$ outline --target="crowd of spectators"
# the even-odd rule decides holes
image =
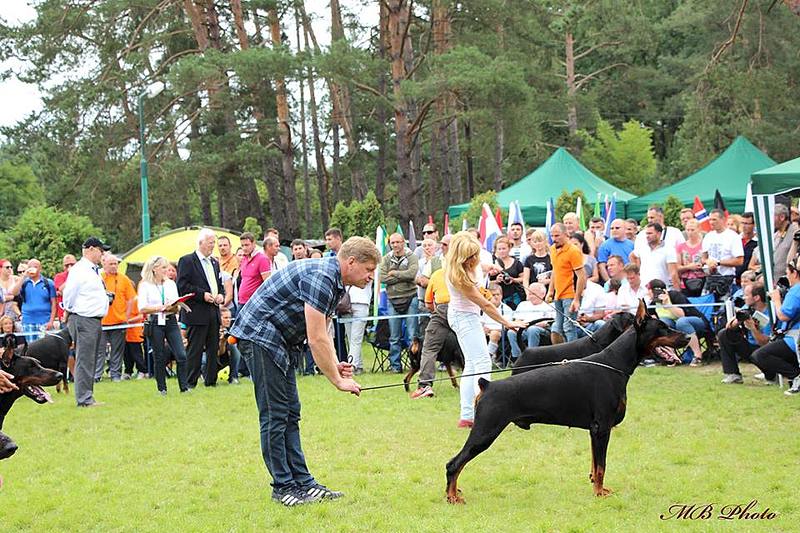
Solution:
[[[800,305],[796,287],[798,234],[796,214],[779,202],[775,208],[773,245],[775,279],[782,278],[783,290],[763,286],[753,214],[729,215],[715,208],[708,214],[709,229],[705,233],[689,208],[680,213],[681,228],[665,225],[662,208],[652,205],[642,228],[636,220],[612,219],[607,236],[603,218],[592,218],[586,231],[581,231],[577,214],[569,213],[546,231],[511,223],[507,233],[494,239],[492,249],[480,251],[480,276],[485,295],[503,318],[530,324],[518,331],[508,330],[484,314],[481,323],[491,357],[500,367],[513,363],[525,348],[569,341],[597,332],[614,313],[633,310],[645,298],[654,314],[691,338],[687,354],[663,354],[669,364],[701,365],[712,347],[719,350],[726,385],[743,382],[738,362],[751,361],[764,371],[758,377],[771,384],[780,374],[791,380],[790,391],[800,392],[800,374],[795,342]],[[270,227],[260,244],[253,233],[242,233],[238,250],[232,249],[230,239],[205,229],[200,232],[196,251],[181,258],[177,265],[158,255],[145,263],[138,287],[119,268],[119,259],[96,237],[86,240],[80,262],[71,253],[63,256],[63,270],[48,278],[36,257],[18,263],[16,273],[12,261],[0,259],[0,299],[3,327],[29,343],[68,324],[78,352],[92,344],[91,368],[76,368],[72,358],[69,367],[75,379],[85,380],[78,405],[94,405],[91,382],[154,378],[159,394],[167,395],[167,377],[176,376],[180,392],[191,391],[201,379],[206,387],[216,386],[220,369],[226,367],[225,378],[232,385],[249,374],[235,343],[227,343],[228,331],[239,310],[270,275],[292,262],[336,254],[345,236],[335,227],[325,232],[325,252],[298,239],[291,241],[289,258],[281,251],[278,231]],[[421,341],[423,357],[419,386],[412,398],[432,396],[433,361],[450,329],[447,319],[448,292],[442,273],[450,235],[442,236],[431,222],[423,227],[423,240],[412,251],[401,233],[389,235],[389,249],[377,269],[388,298],[389,362],[391,370],[402,373],[402,353],[414,337]],[[344,323],[334,321],[330,330],[340,361],[351,360],[357,374],[364,372],[362,345],[373,306],[372,284],[364,288],[348,287],[337,313]],[[710,280],[721,281],[742,313],[720,326],[691,304],[691,298],[707,293]],[[306,346],[298,356],[298,369],[305,374],[315,374],[314,360]],[[103,291],[80,304],[81,287],[89,282]],[[770,341],[770,335],[782,322],[784,332],[779,345]],[[777,316],[771,316],[767,296],[779,306]]]

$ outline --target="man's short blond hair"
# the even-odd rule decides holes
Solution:
[[[381,256],[375,243],[369,239],[362,237],[355,236],[347,239],[342,245],[338,252],[337,256],[340,261],[344,261],[351,256],[359,263],[372,263],[376,265],[381,261]]]

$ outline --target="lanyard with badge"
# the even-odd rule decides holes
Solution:
[[[160,326],[166,326],[166,315],[163,311],[158,313],[157,320],[157,324]],[[160,290],[161,302],[162,306],[165,305],[165,291],[163,281],[160,286]]]

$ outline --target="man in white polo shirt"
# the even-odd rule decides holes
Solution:
[[[78,407],[90,407],[102,405],[93,398],[93,390],[97,351],[102,331],[101,321],[108,311],[109,305],[109,298],[99,272],[99,266],[104,251],[111,249],[96,237],[90,237],[82,245],[82,257],[72,268],[63,289],[63,308],[69,313],[68,327],[76,348],[75,377],[75,398]]]

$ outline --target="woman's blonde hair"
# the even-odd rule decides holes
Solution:
[[[167,259],[161,256],[154,256],[147,260],[147,261],[144,265],[141,272],[141,277],[143,281],[146,281],[152,284],[157,284],[154,273],[155,268],[162,265],[168,263]]]
[[[496,255],[499,244],[505,243],[509,250],[512,248],[510,240],[507,236],[503,235],[498,237],[497,237],[493,245],[493,253]]]
[[[545,242],[547,241],[547,237],[545,232],[541,230],[537,229],[536,230],[532,230],[529,234],[529,235],[534,242]]]
[[[460,231],[453,236],[450,242],[448,252],[445,257],[444,266],[445,275],[450,284],[457,288],[463,289],[472,286],[476,286],[477,280],[473,279],[475,268],[479,265],[481,245],[475,236],[468,231]]]
[[[2,315],[4,316],[0,316],[0,331],[1,333],[5,322],[10,322],[12,326],[12,333],[15,329],[14,325],[14,320],[10,317],[6,315]]]

